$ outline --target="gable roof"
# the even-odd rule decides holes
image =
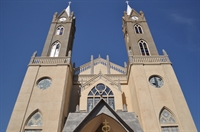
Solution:
[[[136,116],[133,112],[116,112],[102,99],[101,99],[98,104],[94,107],[92,111],[88,113],[69,113],[69,114],[64,127],[63,132],[78,132],[82,130],[85,125],[93,119],[103,114],[111,118],[120,124],[126,131],[131,132],[143,132],[143,131]]]

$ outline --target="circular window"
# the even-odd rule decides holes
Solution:
[[[164,82],[161,77],[157,76],[158,75],[154,75],[150,77],[149,80],[150,84],[155,87],[158,88],[162,87],[164,83]]]
[[[38,81],[37,86],[41,89],[48,89],[46,88],[50,87],[51,83],[52,83],[51,79],[46,77],[47,78],[43,78]]]

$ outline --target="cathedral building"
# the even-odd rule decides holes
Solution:
[[[100,57],[95,58],[91,55],[91,60],[76,68],[72,63],[73,44],[76,28],[75,23],[76,19],[74,13],[70,11],[70,5],[59,14],[55,13],[53,17],[44,47],[41,56],[37,56],[36,51],[32,56],[25,76],[7,128],[7,132],[197,132],[196,128],[178,81],[167,53],[163,49],[163,55],[159,55],[155,44],[143,12],[137,12],[127,4],[127,8],[122,18],[122,27],[123,35],[128,56],[128,63],[125,63],[124,66],[120,66],[110,61],[108,55],[105,59]]]

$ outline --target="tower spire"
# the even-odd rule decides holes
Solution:
[[[65,10],[68,16],[69,18],[70,16],[70,4],[73,2],[69,1],[68,4],[68,6]]]
[[[129,1],[126,1],[127,5],[127,15],[130,15],[132,11],[132,9],[129,5]]]

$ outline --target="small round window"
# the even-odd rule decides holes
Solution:
[[[149,80],[150,84],[155,87],[158,88],[162,87],[164,83],[164,82],[161,77],[157,76],[158,75],[154,75],[150,77]]]
[[[37,84],[37,86],[41,89],[47,89],[49,86],[50,88],[50,86],[52,82],[50,78],[45,77],[45,78],[40,79]]]

